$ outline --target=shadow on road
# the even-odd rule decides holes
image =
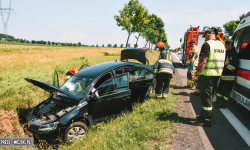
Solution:
[[[196,120],[197,119],[187,118],[186,118],[178,116],[178,114],[177,113],[173,113],[169,114],[169,112],[158,112],[160,113],[156,114],[157,119],[161,121],[165,121],[167,120],[172,121],[176,123],[188,124],[189,125],[194,125],[194,123]]]

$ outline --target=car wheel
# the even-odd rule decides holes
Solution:
[[[69,126],[65,132],[65,141],[67,141],[71,143],[73,139],[74,140],[79,139],[85,136],[88,132],[88,127],[82,122],[75,122],[73,123]]]

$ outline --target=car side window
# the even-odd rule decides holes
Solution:
[[[239,50],[240,48],[240,59],[245,59],[250,60],[250,26],[249,26],[245,27],[245,28],[242,40],[240,43],[239,48],[240,46]]]
[[[146,79],[153,79],[154,78],[154,74],[150,71],[146,69],[145,78]]]
[[[241,30],[242,29],[239,30],[235,33],[233,37],[234,45],[235,48],[238,48],[238,45],[237,45],[239,41],[240,35],[241,31],[240,33]]]
[[[117,76],[118,76],[124,73],[123,68],[118,68],[114,70],[116,75]]]
[[[121,92],[127,90],[128,90],[128,74],[123,74],[125,75],[121,75],[114,78],[110,79],[100,86],[97,90],[99,96],[102,96],[111,94]]]
[[[127,73],[128,71],[129,75],[129,79],[130,83],[132,81],[136,81],[145,79],[145,70],[144,68],[134,67],[127,67],[129,68],[124,68],[124,72]]]
[[[101,77],[99,79],[95,84],[94,87],[96,89],[106,81],[111,78],[112,78],[112,76],[110,72],[109,72],[105,74]]]

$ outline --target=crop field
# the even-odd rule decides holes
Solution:
[[[5,44],[0,44],[0,129],[0,137],[25,137],[22,126],[25,120],[25,115],[35,106],[46,99],[50,94],[24,80],[24,78],[31,78],[43,81],[52,84],[52,79],[55,69],[59,74],[60,84],[64,83],[65,74],[70,68],[75,67],[79,68],[82,64],[87,64],[91,66],[102,62],[118,60],[120,59],[121,48],[81,47],[67,47],[45,46],[13,45]],[[172,108],[176,101],[170,93],[169,99],[172,101],[164,100],[156,101],[152,98],[142,104],[136,104],[132,113],[124,114],[117,118],[106,123],[102,123],[90,128],[90,132],[85,139],[79,140],[74,143],[71,148],[64,144],[60,146],[60,149],[79,149],[83,146],[87,149],[139,149],[147,147],[147,145],[155,145],[155,142],[165,136],[170,136],[170,134],[158,134],[164,127],[164,133],[173,128],[173,120],[171,117]],[[150,64],[154,64],[159,55],[159,51],[148,51],[146,54]]]

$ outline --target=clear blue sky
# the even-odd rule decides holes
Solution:
[[[119,46],[121,43],[125,44],[127,39],[128,34],[115,24],[114,15],[118,13],[119,9],[122,9],[129,0],[94,0],[96,1],[77,0],[12,0],[12,8],[15,9],[16,13],[12,13],[9,20],[8,33],[16,38],[22,38],[28,40],[41,40],[59,42],[71,42],[75,43],[80,42],[83,44],[92,45],[113,44],[117,43]],[[225,1],[219,0],[211,0],[207,1],[203,0],[176,0],[172,1],[168,0],[139,0],[148,9],[149,13],[153,13],[162,18],[165,24],[165,29],[169,43],[172,48],[180,47],[179,39],[182,37],[190,25],[203,27],[204,26],[221,26],[225,23],[231,20],[236,20],[240,14],[250,12],[250,0],[229,0]],[[135,36],[138,33],[131,35],[129,42],[132,46],[136,41]],[[2,7],[8,7],[9,0],[2,0]],[[139,43],[139,47],[143,47],[145,42],[140,36]],[[0,25],[0,33],[3,33],[3,24],[1,20]]]

